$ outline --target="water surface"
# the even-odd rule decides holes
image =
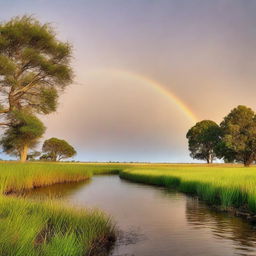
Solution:
[[[90,182],[75,184],[58,185],[40,189],[30,192],[30,196],[37,197],[59,197],[63,200],[67,200],[72,204],[87,207],[95,207],[100,209],[111,215],[119,230],[118,240],[111,253],[112,256],[207,256],[229,256],[233,255],[248,256],[256,256],[256,231],[253,226],[241,219],[227,214],[216,212],[197,200],[180,193],[160,188],[133,183],[122,180],[117,176],[111,175],[106,176],[94,176]]]

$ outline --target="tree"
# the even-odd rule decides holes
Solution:
[[[5,132],[0,142],[3,148],[3,151],[11,155],[20,156],[20,161],[25,162],[27,158],[28,149],[34,147],[37,143],[39,138],[41,138],[45,131],[45,127],[41,121],[35,116],[30,113],[24,112],[15,111],[10,114],[9,119],[11,123],[9,127]]]
[[[42,151],[46,154],[44,155],[46,159],[50,159],[53,161],[59,161],[66,158],[69,158],[75,155],[76,153],[75,149],[67,142],[64,140],[63,140],[56,138],[51,138],[47,140],[43,143]]]
[[[65,88],[72,80],[72,71],[70,67],[71,53],[71,47],[69,43],[63,43],[56,39],[56,34],[50,24],[42,24],[32,17],[26,16],[14,18],[7,22],[0,24],[0,97],[2,103],[0,107],[1,121],[0,125],[10,125],[7,119],[9,113],[13,111],[21,111],[28,110],[34,113],[48,114],[56,110],[58,96],[59,92]]]
[[[214,122],[210,120],[203,120],[203,121],[196,123],[197,124],[188,130],[186,137],[188,140],[190,154],[192,158],[200,160],[206,160],[208,164],[209,163],[212,163],[214,159],[216,156],[215,152],[215,148],[218,144],[220,139],[220,129],[218,125]]]
[[[240,105],[232,110],[224,119],[220,125],[222,132],[222,154],[224,158],[227,157],[235,160],[239,162],[243,162],[245,166],[249,166],[256,158],[256,114],[252,109],[245,106]]]

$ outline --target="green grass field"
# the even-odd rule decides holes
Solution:
[[[237,165],[216,165],[174,164],[170,165],[164,164],[103,164],[43,163],[29,163],[23,164],[12,162],[1,162],[0,167],[0,228],[1,232],[0,239],[0,256],[21,256],[25,255],[40,256],[67,256],[91,255],[93,250],[106,242],[109,238],[113,239],[114,230],[113,225],[109,218],[102,213],[83,209],[74,209],[57,201],[37,201],[6,195],[14,192],[18,194],[24,190],[59,183],[76,182],[88,179],[93,175],[119,173],[120,177],[131,181],[173,188],[185,193],[198,196],[212,205],[219,205],[226,209],[231,207],[247,209],[256,214],[256,167],[245,168]]]

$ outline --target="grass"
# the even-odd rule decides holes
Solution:
[[[97,245],[100,240],[103,245],[113,234],[113,229],[109,219],[100,212],[96,212],[69,208],[58,203],[54,202],[44,202],[38,203],[29,201],[24,199],[2,197],[0,199],[0,228],[1,232],[0,239],[0,255],[11,256],[22,256],[26,255],[33,256],[42,255],[70,256],[89,255],[89,252]]]
[[[171,165],[167,166],[143,167],[124,170],[120,174],[121,177],[135,182],[139,182],[153,185],[164,186],[168,188],[175,188],[182,192],[198,196],[207,202],[212,205],[220,205],[223,209],[234,208],[241,208],[256,213],[256,167],[246,168],[234,165],[215,165],[211,166],[201,165]]]
[[[0,164],[0,193],[4,193],[7,194],[13,192],[19,192],[26,189],[33,189],[33,188],[51,185],[59,183],[76,182],[88,179],[93,175],[107,173],[116,173],[118,167],[114,165],[101,165],[99,166],[91,164],[89,165],[80,164],[58,163],[23,163],[25,164],[7,162]]]
[[[114,239],[114,233],[113,225],[108,217],[102,213],[97,211],[90,211],[83,209],[74,209],[70,207],[62,205],[59,201],[38,202],[27,199],[7,196],[5,194],[13,192],[20,192],[24,190],[58,183],[71,182],[76,182],[90,178],[93,174],[110,173],[116,172],[116,166],[109,165],[98,167],[94,165],[65,164],[33,163],[21,164],[17,163],[1,163],[0,168],[0,228],[1,232],[0,237],[0,256],[22,256],[26,255],[35,256],[75,256],[90,255],[101,246],[105,246],[109,239]]]

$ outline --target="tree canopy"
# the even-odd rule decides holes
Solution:
[[[200,122],[199,122],[188,131],[186,136],[188,140],[190,154],[192,158],[200,160],[206,160],[208,164],[209,163],[212,163],[213,160],[216,156],[215,151],[215,147],[218,145],[220,137],[220,127],[214,122],[210,120],[204,120]]]
[[[10,115],[9,119],[11,123],[10,127],[5,131],[0,142],[2,146],[4,152],[11,155],[20,156],[21,161],[25,161],[27,157],[27,153],[29,148],[33,148],[37,143],[39,138],[41,138],[45,131],[45,127],[41,121],[35,116],[29,113],[23,112],[13,111]]]
[[[70,145],[67,141],[56,138],[51,138],[47,140],[46,140],[43,145],[42,150],[45,154],[43,156],[44,159],[49,159],[53,161],[59,161],[63,159],[69,158],[75,155],[76,153],[75,149]]]
[[[0,25],[0,88],[1,98],[3,103],[0,110],[0,113],[8,113],[14,110],[23,110],[28,108],[38,113],[48,114],[56,110],[57,99],[58,95],[58,90],[62,89],[72,81],[72,71],[70,67],[71,53],[71,47],[69,43],[63,43],[56,39],[56,35],[50,24],[42,24],[32,17],[28,16],[14,18],[7,22]]]

